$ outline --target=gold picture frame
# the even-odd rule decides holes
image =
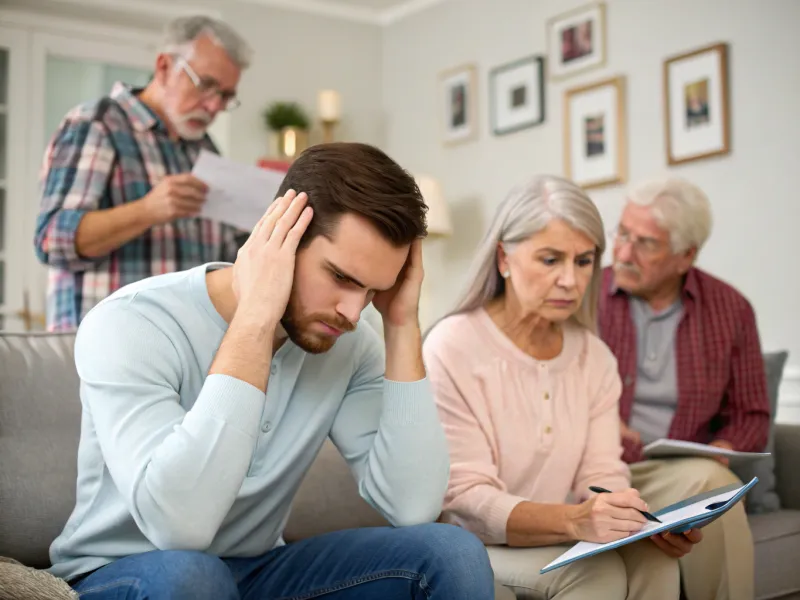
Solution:
[[[728,69],[728,44],[720,42],[667,58],[663,64],[664,121],[667,164],[676,165],[730,153],[730,101]]]
[[[444,71],[439,74],[439,92],[441,135],[444,145],[454,145],[476,140],[478,136],[478,85],[477,66],[473,63],[468,63]]]
[[[604,66],[607,61],[607,46],[606,3],[601,1],[583,5],[548,19],[545,30],[548,59],[548,70],[550,79],[554,81],[560,80]]]
[[[627,178],[626,80],[624,76],[617,76],[567,90],[564,94],[564,169],[566,176],[584,189],[588,189],[624,183]]]

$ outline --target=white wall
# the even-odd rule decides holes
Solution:
[[[382,104],[381,28],[375,25],[358,23],[246,3],[227,2],[222,10],[222,17],[242,34],[254,48],[255,60],[243,77],[239,88],[243,105],[231,115],[231,156],[236,159],[251,162],[268,151],[267,133],[261,115],[264,108],[273,100],[292,100],[300,102],[308,111],[310,117],[315,118],[317,91],[323,88],[333,88],[341,93],[343,120],[336,132],[339,139],[379,144],[384,142]],[[316,128],[312,133],[312,142],[321,139]]]
[[[489,130],[487,91],[490,68],[532,54],[545,53],[545,22],[553,16],[583,4],[586,0],[492,0],[490,9],[487,0],[451,0],[388,27],[384,36],[384,104],[388,115],[387,148],[405,166],[439,176],[455,213],[457,236],[444,242],[441,261],[426,263],[433,313],[446,311],[463,282],[464,270],[491,213],[511,185],[536,173],[562,174],[562,106],[564,89],[616,75],[627,76],[630,180],[637,180],[666,172],[662,100],[662,60],[669,56],[719,41],[729,42],[732,125],[732,154],[673,168],[668,171],[692,180],[706,190],[712,200],[715,222],[712,236],[698,264],[738,287],[755,305],[764,349],[789,349],[790,355],[779,418],[800,418],[800,319],[796,316],[800,289],[800,239],[796,179],[800,125],[796,108],[800,99],[800,54],[796,49],[796,25],[800,18],[800,2],[777,0],[758,2],[747,0],[607,0],[608,61],[605,67],[558,82],[546,82],[546,122],[540,126],[497,138]],[[480,130],[478,141],[448,148],[440,144],[436,91],[438,72],[468,62],[478,63]],[[618,219],[624,188],[619,186],[591,192],[609,227]]]

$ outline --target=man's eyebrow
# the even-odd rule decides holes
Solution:
[[[350,281],[356,285],[362,288],[366,289],[367,287],[362,283],[354,277],[346,273],[340,268],[328,260],[325,260],[325,263],[328,268],[337,273],[344,278]]]

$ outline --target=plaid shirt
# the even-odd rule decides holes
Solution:
[[[767,442],[770,417],[765,370],[754,312],[748,301],[731,286],[694,267],[687,274],[682,292],[684,311],[675,337],[678,389],[677,408],[668,433],[670,439],[707,443],[717,439],[728,441],[739,451],[762,451]],[[612,269],[605,268],[600,303],[599,327],[600,335],[617,358],[624,389],[619,402],[622,422],[629,422],[636,387],[637,365],[636,331],[630,312],[628,295],[614,286]],[[623,458],[630,463],[643,459],[641,446],[626,441]]]
[[[44,158],[42,196],[35,237],[35,248],[40,261],[49,266],[47,313],[47,329],[51,331],[75,330],[89,310],[108,295],[123,286],[154,275],[183,270],[211,261],[234,261],[238,247],[236,237],[242,233],[233,227],[201,218],[182,219],[154,227],[104,257],[86,258],[76,253],[75,236],[80,220],[88,211],[107,209],[141,199],[166,175],[190,171],[201,149],[217,150],[207,135],[202,141],[171,140],[163,123],[134,95],[135,91],[117,82],[108,98],[80,105],[67,114],[49,144]]]

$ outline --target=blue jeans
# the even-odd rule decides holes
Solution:
[[[427,600],[494,600],[493,574],[485,548],[477,537],[456,526],[437,523],[398,528],[382,527],[338,531],[276,548],[261,556],[250,558],[221,558],[198,551],[154,551],[122,558],[93,572],[73,586],[82,599],[89,600],[295,600],[319,598],[326,600]]]

